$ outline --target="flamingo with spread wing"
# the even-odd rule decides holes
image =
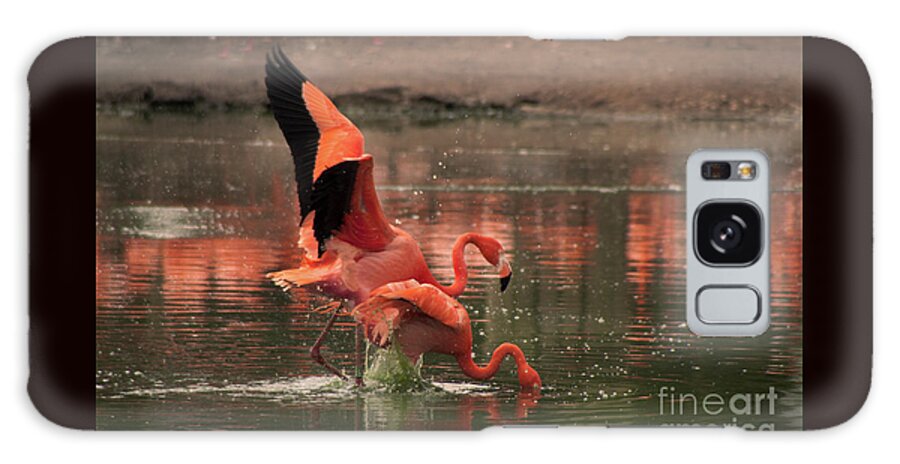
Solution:
[[[340,113],[333,103],[292,64],[277,45],[267,57],[265,85],[272,110],[293,157],[300,208],[300,235],[301,261],[298,268],[271,273],[267,276],[285,289],[313,285],[328,295],[347,299],[354,305],[368,298],[372,290],[388,283],[411,279],[432,285],[447,295],[455,297],[464,292],[468,276],[464,255],[464,248],[472,243],[499,273],[501,290],[505,290],[511,277],[511,268],[498,241],[480,234],[468,233],[457,238],[452,250],[454,281],[450,286],[441,285],[429,270],[419,245],[407,232],[390,224],[378,199],[373,178],[374,158],[364,152],[363,136],[350,120]],[[310,353],[319,364],[337,375],[344,376],[321,356],[320,349],[325,335],[332,326],[338,313],[336,307]]]

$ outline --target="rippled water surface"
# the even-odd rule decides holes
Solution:
[[[116,429],[478,429],[497,424],[625,425],[686,424],[799,426],[801,413],[800,238],[801,189],[799,121],[715,122],[595,121],[572,118],[508,120],[464,118],[432,124],[356,119],[376,160],[376,180],[386,213],[418,240],[437,277],[451,282],[450,250],[457,235],[472,230],[495,236],[503,243],[516,271],[510,289],[501,296],[492,272],[473,251],[467,257],[475,274],[462,301],[472,317],[476,361],[482,362],[501,341],[518,343],[546,385],[540,397],[519,396],[513,364],[508,361],[494,380],[479,383],[465,378],[450,357],[427,355],[421,373],[433,388],[411,393],[391,393],[376,387],[358,390],[332,378],[308,358],[308,351],[327,318],[310,310],[331,301],[309,290],[283,292],[263,275],[297,265],[297,206],[291,159],[271,115],[248,113],[198,114],[105,114],[98,115],[97,200],[97,426]],[[772,323],[767,335],[750,339],[702,339],[692,335],[684,322],[685,248],[683,165],[686,155],[699,146],[744,146],[765,148],[772,160],[774,197],[772,203]],[[777,392],[776,415],[694,414],[690,405],[681,413],[657,397],[662,386],[698,396]],[[353,325],[342,319],[331,334],[324,352],[336,365],[353,372]]]

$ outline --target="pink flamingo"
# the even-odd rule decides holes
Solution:
[[[349,300],[351,306],[369,297],[371,291],[387,283],[412,279],[433,285],[450,296],[459,296],[466,287],[468,276],[464,255],[464,248],[472,243],[499,274],[501,291],[505,290],[511,278],[511,269],[498,240],[474,233],[464,234],[457,239],[452,251],[455,280],[450,286],[442,286],[429,270],[419,245],[407,232],[390,224],[383,211],[375,189],[373,174],[373,157],[363,151],[363,135],[335,106],[326,95],[315,86],[293,65],[277,45],[267,57],[265,84],[272,110],[290,148],[294,163],[300,208],[300,237],[301,261],[299,267],[267,274],[275,283],[284,288],[312,285],[328,295]],[[338,313],[337,305],[310,352],[314,360],[335,374],[343,375],[322,357],[320,348]],[[360,361],[357,345],[357,366]]]
[[[353,308],[352,316],[363,326],[366,336],[372,344],[384,348],[396,342],[402,352],[415,363],[423,353],[434,352],[453,356],[464,374],[476,380],[486,380],[495,376],[505,356],[512,356],[517,366],[518,380],[523,391],[539,391],[542,384],[539,374],[527,362],[522,350],[513,343],[502,343],[493,353],[488,364],[482,367],[474,362],[472,354],[472,334],[469,316],[465,308],[457,301],[431,284],[421,284],[414,280],[390,283],[372,291],[372,297]]]

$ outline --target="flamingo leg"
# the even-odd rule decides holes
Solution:
[[[330,313],[339,309],[342,303],[339,301],[334,301],[313,309],[312,311],[318,314],[325,314]]]
[[[359,323],[354,329],[355,339],[355,380],[358,387],[364,386],[363,375],[364,368],[362,362],[363,359],[361,349],[361,335],[362,327]]]
[[[314,361],[327,369],[335,375],[344,380],[348,378],[340,371],[328,362],[321,353],[321,347],[324,341],[326,335],[332,327],[339,312],[340,307],[338,304],[334,309],[325,326],[313,345],[310,350],[310,355]]]

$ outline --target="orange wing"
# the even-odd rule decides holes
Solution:
[[[469,324],[469,318],[466,309],[455,299],[429,284],[422,284],[412,279],[407,281],[391,283],[374,290],[372,294],[382,299],[404,301],[414,306],[420,311],[451,329],[458,330]]]
[[[265,83],[272,110],[290,148],[293,159],[301,213],[301,227],[309,214],[314,212],[313,228],[320,256],[326,249],[326,241],[334,235],[358,247],[371,251],[381,251],[395,236],[382,210],[374,186],[371,156],[363,154],[364,141],[361,133],[335,106],[328,97],[310,82],[288,59],[277,45],[267,57]]]
[[[313,172],[313,180],[317,179],[327,169],[343,161],[359,157],[363,154],[364,146],[364,139],[361,133],[336,107],[325,94],[311,83],[307,81],[302,84],[302,94],[307,110],[315,122],[320,134]]]
[[[470,323],[467,311],[461,304],[432,285],[420,283],[412,279],[405,281],[387,284],[372,291],[370,298],[355,307],[352,312],[353,317],[363,326],[367,337],[379,346],[386,346],[389,341],[391,331],[398,328],[404,319],[408,318],[414,312],[421,312],[454,330],[460,330]]]

